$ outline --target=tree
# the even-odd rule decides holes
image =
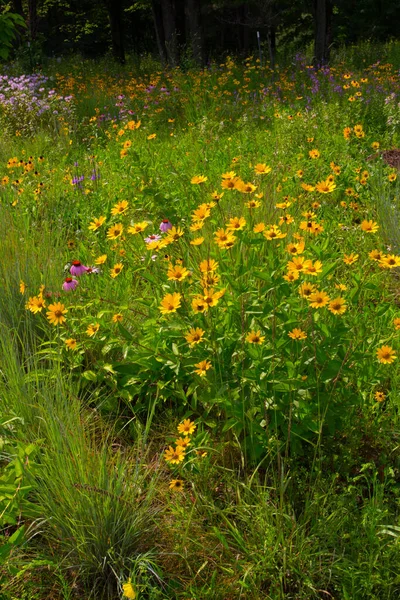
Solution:
[[[122,0],[105,0],[105,3],[108,13],[111,31],[112,43],[112,49],[115,59],[122,64],[125,64],[125,51],[123,39],[122,9]]]
[[[329,60],[331,39],[332,35],[331,31],[332,9],[332,5],[330,0],[314,0],[314,21],[315,25],[314,52],[314,64],[319,65],[326,64]]]

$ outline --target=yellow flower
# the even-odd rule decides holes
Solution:
[[[202,203],[192,214],[192,221],[200,221],[205,219],[209,217],[211,213],[210,208],[208,204]]]
[[[287,233],[282,233],[280,229],[275,225],[271,225],[269,229],[264,231],[263,235],[268,241],[280,239],[287,237]]]
[[[248,343],[255,344],[261,344],[265,341],[265,336],[261,336],[261,334],[260,330],[256,331],[255,332],[254,330],[249,332],[245,339]]]
[[[264,223],[262,221],[254,226],[253,231],[255,233],[259,233],[264,231],[266,227]]]
[[[203,291],[204,294],[203,299],[206,304],[208,307],[212,307],[216,306],[220,298],[224,295],[225,291],[225,289],[215,292],[212,288],[208,289],[204,288]]]
[[[361,224],[361,226],[360,226],[362,230],[368,233],[376,233],[379,228],[378,224],[376,222],[364,220]]]
[[[397,177],[396,173],[392,173],[388,175],[388,179],[390,182],[394,182],[397,178]]]
[[[258,200],[252,199],[245,203],[245,206],[250,209],[253,209],[258,208],[261,206],[261,202]]]
[[[349,255],[344,255],[344,259],[343,260],[346,264],[350,265],[354,263],[358,260],[359,256],[360,255],[352,253]]]
[[[123,315],[121,313],[117,313],[113,315],[112,320],[114,323],[121,322],[123,319]]]
[[[203,337],[205,333],[205,331],[200,328],[191,328],[185,337],[185,338],[191,347],[203,341]]]
[[[314,263],[310,260],[307,260],[306,262],[305,260],[303,272],[308,275],[316,276],[322,272],[322,263],[318,260],[317,259]]]
[[[115,216],[117,215],[124,214],[127,210],[129,206],[129,205],[128,201],[124,200],[119,202],[111,209],[111,214]]]
[[[119,275],[123,268],[123,264],[121,263],[116,263],[112,269],[110,269],[110,274],[112,278],[115,278]]]
[[[233,171],[232,171],[221,174],[221,178],[224,180],[228,180],[235,179],[236,175],[237,174]]]
[[[135,600],[136,596],[136,593],[133,587],[130,578],[127,583],[123,584],[122,589],[123,587],[123,595],[130,600]]]
[[[179,227],[178,228],[174,226],[169,230],[168,229],[167,235],[165,239],[170,243],[177,241],[184,235],[184,231]]]
[[[254,170],[257,175],[267,174],[271,172],[272,168],[263,163],[259,163],[254,166]]]
[[[303,298],[308,299],[312,293],[316,291],[316,289],[315,285],[306,282],[299,286],[299,295]]]
[[[218,202],[223,197],[224,193],[217,193],[217,191],[214,191],[211,195],[212,199]]]
[[[393,255],[388,255],[379,260],[379,264],[384,268],[389,268],[389,269],[393,268],[400,267],[400,256],[398,256],[391,254]]]
[[[218,262],[213,259],[206,259],[201,262],[199,266],[201,272],[204,273],[212,272],[218,269]]]
[[[167,275],[168,275],[168,280],[181,281],[187,277],[190,273],[187,269],[182,266],[178,264],[174,266],[170,265]]]
[[[289,271],[285,276],[284,274],[283,279],[291,283],[296,280],[299,279],[299,272],[297,271]]]
[[[187,435],[192,435],[197,427],[195,423],[191,422],[190,419],[186,419],[180,424],[179,424],[177,429],[179,433]]]
[[[151,140],[157,137],[155,136],[158,134],[154,133],[152,134],[151,134],[148,136],[147,137],[148,140]]]
[[[90,224],[88,228],[90,230],[96,231],[97,230],[103,225],[106,220],[106,217],[102,216],[98,217],[100,218],[95,218]]]
[[[65,315],[68,311],[62,303],[56,303],[48,306],[48,310],[46,314],[48,319],[51,324],[55,325],[59,325],[63,324],[66,320]]]
[[[87,329],[86,332],[89,337],[93,337],[98,331],[100,327],[100,324],[98,323],[94,323],[96,324],[90,324]]]
[[[147,222],[140,222],[128,227],[128,233],[134,235],[142,232],[147,228],[148,224]]]
[[[206,311],[208,307],[207,303],[205,302],[204,297],[199,295],[200,296],[197,296],[193,299],[191,304],[193,309],[195,313],[202,313]]]
[[[195,367],[197,367],[194,372],[200,376],[201,377],[205,376],[207,371],[208,370],[212,367],[211,362],[207,361],[208,360],[204,360],[197,363],[196,362]]]
[[[339,283],[340,284],[335,284],[335,288],[340,290],[341,291],[345,291],[347,290],[347,286],[345,284]]]
[[[26,308],[29,310],[34,314],[36,314],[46,307],[46,304],[41,294],[37,296],[29,298],[28,303],[27,301]]]
[[[397,357],[394,350],[389,346],[385,345],[379,348],[378,348],[376,353],[378,361],[383,364],[390,364],[394,362],[394,361]]]
[[[324,180],[326,181],[321,181],[316,184],[315,188],[318,192],[323,193],[331,193],[336,188],[336,184],[332,181]]]
[[[197,246],[201,245],[203,243],[204,239],[204,237],[199,237],[190,241],[190,245]]]
[[[176,446],[179,446],[185,450],[189,446],[191,442],[189,437],[181,437],[183,438],[178,438],[175,442]]]
[[[118,223],[118,224],[113,225],[108,229],[107,234],[107,238],[111,240],[114,240],[121,236],[123,232],[123,227],[122,223]]]
[[[225,225],[227,225],[227,231],[237,231],[241,230],[245,227],[246,223],[246,220],[242,217],[235,217],[229,219],[229,223]]]
[[[96,265],[100,265],[105,263],[107,259],[107,255],[105,254],[104,254],[95,259],[95,261],[94,261]]]
[[[165,451],[164,456],[166,461],[171,463],[172,464],[178,464],[183,461],[185,457],[185,453],[183,448],[181,446],[177,446],[175,449],[171,446],[169,446],[169,448]]]
[[[176,492],[182,492],[184,487],[184,485],[183,480],[179,479],[172,479],[169,485],[169,489],[170,489]]]
[[[19,285],[19,290],[20,294],[24,294],[26,290],[26,286],[24,282],[21,279]]]
[[[163,299],[159,308],[162,314],[166,314],[174,312],[181,306],[181,294],[176,292],[171,294],[167,294]]]
[[[340,315],[344,313],[346,311],[347,307],[345,299],[340,297],[337,297],[330,301],[328,309],[331,312],[336,315]]]
[[[295,256],[292,260],[287,263],[287,267],[288,271],[294,271],[301,272],[303,271],[306,264],[306,259],[302,256]]]
[[[400,318],[398,317],[394,319],[393,323],[396,330],[400,330]]]
[[[315,159],[319,158],[320,157],[320,153],[317,149],[313,149],[309,151],[309,154],[310,158]]]
[[[246,183],[239,179],[238,179],[235,184],[235,188],[241,192],[244,193],[250,193],[254,192],[257,188],[258,187],[249,182]]]
[[[191,184],[200,184],[205,182],[209,179],[206,176],[198,175],[191,178]]]
[[[328,303],[330,298],[326,292],[322,291],[316,291],[311,294],[308,297],[309,303],[310,301],[310,306],[317,309],[323,307]]]
[[[67,349],[74,351],[77,347],[77,340],[73,338],[70,338],[65,340],[65,343],[67,347]]]
[[[291,339],[296,340],[302,340],[307,338],[307,334],[302,330],[298,328],[294,328],[293,330],[288,333],[288,335]]]

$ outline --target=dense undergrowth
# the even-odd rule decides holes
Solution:
[[[0,300],[0,454],[1,599],[156,598],[395,600],[399,595],[399,354],[400,314],[398,285],[400,268],[399,205],[396,153],[384,154],[398,145],[400,116],[397,50],[392,44],[390,63],[381,49],[366,48],[316,72],[301,56],[274,73],[251,57],[242,63],[231,59],[202,71],[159,71],[146,65],[121,72],[88,64],[47,65],[46,78],[13,76],[11,68],[2,82],[0,120],[7,132],[0,144],[0,234],[2,254]]]

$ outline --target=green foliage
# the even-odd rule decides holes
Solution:
[[[6,11],[0,14],[0,59],[6,61],[9,57],[12,47],[12,41],[16,38],[18,27],[26,27],[24,19],[18,14]]]

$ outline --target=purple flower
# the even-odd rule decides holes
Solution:
[[[85,273],[88,269],[86,266],[82,265],[82,263],[78,260],[74,260],[70,269],[70,273],[74,276],[80,276]]]
[[[65,291],[75,290],[79,283],[77,280],[70,277],[67,277],[64,281],[63,286],[62,284],[62,289]]]
[[[87,274],[98,274],[100,273],[100,269],[98,267],[94,267],[90,266],[85,268],[87,269],[86,270]]]
[[[153,241],[157,241],[161,239],[161,235],[157,234],[151,234],[144,240],[146,244],[153,242]]]
[[[172,226],[171,222],[167,219],[163,219],[163,220],[161,223],[159,228],[162,233],[164,233],[171,229],[172,227]]]

